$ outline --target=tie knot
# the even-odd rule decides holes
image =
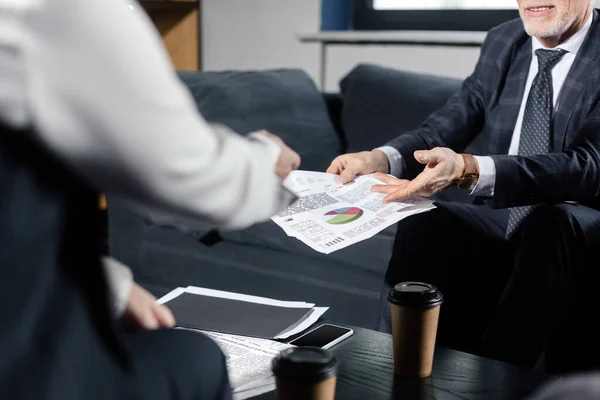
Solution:
[[[558,63],[567,52],[564,49],[552,50],[539,49],[535,51],[538,60],[539,70],[545,72],[551,71],[554,66]]]

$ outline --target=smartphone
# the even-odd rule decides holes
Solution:
[[[330,324],[324,324],[289,342],[289,344],[297,346],[313,346],[327,349],[339,343],[350,336],[354,333],[352,329]]]

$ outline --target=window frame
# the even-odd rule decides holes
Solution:
[[[505,9],[473,10],[449,10],[445,9],[439,10],[374,10],[373,5],[373,0],[354,0],[353,15],[353,30],[415,30],[438,31],[487,31],[493,27],[512,19],[519,18],[518,9],[510,10]]]

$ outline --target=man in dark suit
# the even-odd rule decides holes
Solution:
[[[419,280],[436,285],[445,295],[438,335],[439,344],[533,368],[544,351],[547,368],[555,371],[591,368],[599,358],[590,356],[589,348],[595,341],[586,316],[594,302],[591,284],[598,274],[595,267],[600,239],[600,214],[597,201],[600,186],[600,68],[598,61],[600,46],[600,23],[592,0],[518,0],[521,19],[510,21],[490,30],[473,73],[465,80],[459,92],[414,131],[403,134],[383,147],[367,152],[343,155],[334,160],[327,172],[339,174],[343,183],[358,175],[376,172],[385,185],[374,186],[372,190],[384,194],[384,202],[400,200],[414,195],[431,196],[452,186],[472,194],[472,204],[437,201],[435,210],[410,217],[400,223],[382,297],[382,330],[389,330],[389,307],[385,298],[388,288],[402,281]],[[461,153],[475,138],[480,146],[477,156]]]

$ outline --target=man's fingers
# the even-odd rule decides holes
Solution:
[[[416,195],[417,191],[410,186],[412,185],[408,185],[405,187],[397,190],[389,194],[382,200],[384,204],[399,201],[410,198]]]
[[[379,193],[388,194],[392,193],[400,188],[396,185],[374,185],[371,187],[371,191]]]
[[[373,162],[368,160],[374,156],[368,152],[362,152],[360,153],[348,154],[337,157],[326,171],[328,173],[339,174],[338,181],[343,184],[351,182],[356,176],[375,171],[365,171],[365,168]]]
[[[161,327],[170,328],[175,325],[175,319],[170,309],[164,305],[160,304],[154,304],[154,314],[160,326]]]
[[[435,148],[431,150],[423,150],[415,151],[414,154],[415,159],[422,164],[435,163],[442,161],[442,152],[440,148]]]
[[[331,174],[336,174],[336,175],[340,173],[341,171],[339,167],[337,165],[331,164],[326,171],[326,173]]]
[[[339,177],[339,182],[343,184],[350,182],[353,180],[357,173],[354,169],[347,166],[341,173]]]
[[[144,329],[149,330],[159,329],[159,322],[156,317],[151,307],[143,307],[140,313],[138,314],[136,319],[138,324]]]
[[[400,179],[391,176],[386,174],[379,173],[375,173],[374,177],[384,183],[386,185],[374,185],[371,187],[371,191],[386,194],[390,194],[399,189],[404,187],[410,183],[410,180]]]
[[[374,174],[374,177],[378,180],[389,185],[402,185],[407,183],[410,182],[409,180],[401,179],[385,174],[378,172]]]
[[[419,194],[425,190],[429,181],[428,177],[422,173],[413,180],[408,184],[392,193],[387,195],[383,200],[384,203],[392,202],[413,197]]]
[[[335,174],[337,174],[336,175],[341,173],[343,169],[341,161],[337,158],[332,161],[332,162],[328,168],[327,167],[326,173]]]
[[[293,155],[292,156],[292,162],[291,160],[293,170],[297,170],[300,167],[301,163],[301,159],[300,155],[296,152],[292,150],[291,150]]]

